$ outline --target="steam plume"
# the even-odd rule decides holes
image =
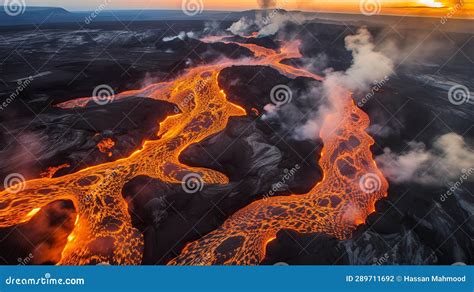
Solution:
[[[161,40],[163,40],[163,42],[167,42],[172,41],[179,38],[179,39],[184,40],[187,38],[194,38],[197,36],[192,32],[187,32],[181,31],[178,35],[174,36],[165,37]]]
[[[291,23],[301,24],[306,21],[314,18],[307,16],[297,12],[286,13],[283,9],[276,8],[270,12],[268,11],[260,12],[256,14],[255,18],[243,17],[239,20],[231,25],[227,30],[233,33],[233,34],[242,36],[250,34],[252,32],[257,31],[259,36],[267,36],[276,34],[279,30],[283,28],[286,24]]]
[[[379,166],[387,177],[392,181],[401,183],[406,182],[413,182],[426,185],[441,185],[448,180],[457,180],[464,172],[469,171],[474,167],[474,150],[468,146],[463,137],[455,133],[449,133],[439,137],[434,141],[432,149],[428,149],[424,143],[416,142],[412,141],[408,143],[408,149],[399,154],[395,153],[390,149],[386,148],[383,154],[375,158]],[[474,176],[472,176],[468,179],[473,180]]]
[[[337,101],[339,96],[348,94],[348,91],[356,93],[362,93],[368,91],[372,84],[392,73],[394,66],[393,62],[381,52],[375,51],[371,36],[367,29],[361,27],[355,35],[347,36],[345,40],[346,49],[352,52],[353,60],[352,65],[344,72],[334,72],[328,71],[327,75],[322,87],[322,93],[328,102],[327,106],[320,107],[317,111],[310,114],[310,118],[303,126],[296,128],[296,139],[317,139],[320,128],[319,128],[322,123],[325,116],[330,113],[335,114],[339,112],[339,104]],[[318,94],[314,91],[309,94]]]
[[[276,6],[276,2],[278,1],[274,0],[259,0],[257,1],[259,6],[259,7],[263,9],[267,9],[271,7],[275,7]]]

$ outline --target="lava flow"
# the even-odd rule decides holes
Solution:
[[[166,118],[160,125],[159,140],[146,141],[141,149],[133,153],[130,157],[91,167],[75,173],[56,178],[43,178],[31,180],[24,183],[24,189],[19,192],[7,189],[0,192],[0,227],[6,227],[26,222],[42,207],[56,200],[71,200],[74,204],[78,214],[75,226],[63,251],[59,264],[76,265],[105,263],[114,264],[140,264],[142,259],[143,241],[141,233],[132,226],[127,204],[121,194],[123,185],[138,175],[144,175],[172,183],[181,183],[183,177],[190,173],[198,173],[205,183],[228,184],[228,178],[221,173],[208,169],[187,167],[179,162],[179,155],[187,147],[223,130],[227,124],[229,117],[245,115],[244,109],[227,101],[226,96],[219,87],[217,80],[219,71],[199,68],[190,71],[172,83],[159,84],[140,92],[141,96],[145,95],[145,91],[149,90],[149,96],[175,103],[179,108],[181,113]],[[124,95],[129,95],[134,93],[125,91]]]
[[[388,184],[374,162],[370,148],[373,143],[372,139],[365,131],[369,124],[368,116],[353,103],[351,95],[341,96],[342,112],[328,116],[325,121],[320,134],[324,144],[320,162],[324,175],[322,181],[306,194],[267,198],[255,202],[235,213],[218,229],[187,245],[179,256],[169,264],[189,265],[233,264],[240,265],[258,264],[264,258],[267,244],[275,238],[278,231],[284,229],[291,229],[303,233],[322,232],[342,239],[346,238],[357,225],[364,223],[367,215],[375,210],[374,203],[386,195]],[[342,113],[343,119],[335,118]]]
[[[7,189],[0,192],[0,228],[28,221],[40,208],[56,200],[71,200],[74,204],[78,215],[74,229],[62,254],[61,264],[73,265],[107,263],[114,264],[139,264],[142,258],[143,238],[139,231],[132,226],[127,204],[120,194],[124,184],[140,174],[171,183],[180,183],[188,173],[198,173],[205,183],[227,184],[229,178],[216,171],[183,165],[179,160],[180,153],[189,146],[223,130],[226,126],[229,118],[246,114],[244,109],[228,101],[225,94],[218,86],[218,75],[223,68],[235,65],[261,65],[270,66],[289,76],[302,76],[323,80],[318,75],[280,63],[284,59],[301,57],[297,41],[288,44],[278,52],[255,45],[241,44],[254,52],[256,59],[237,61],[228,60],[215,65],[202,66],[190,70],[172,82],[156,83],[139,90],[126,91],[115,96],[115,100],[132,96],[140,96],[167,101],[177,105],[180,113],[168,117],[161,123],[157,140],[146,141],[142,147],[127,158],[91,167],[75,173],[56,178],[42,178],[26,181],[23,191],[15,192]],[[181,254],[170,264],[257,264],[264,258],[266,244],[274,238],[279,230],[286,228],[304,232],[324,232],[344,239],[356,225],[362,223],[373,209],[376,200],[386,195],[387,183],[375,164],[370,149],[373,141],[365,131],[370,122],[368,116],[354,105],[350,93],[338,95],[339,112],[326,118],[320,134],[324,144],[320,164],[324,174],[324,179],[307,194],[273,198],[255,202],[234,214],[221,227],[198,240],[187,245]],[[58,105],[63,108],[85,106],[93,99],[81,98]],[[368,193],[360,184],[368,174],[380,185]]]
[[[57,166],[48,167],[45,171],[40,174],[41,177],[46,178],[51,178],[60,170],[64,168],[66,168],[70,167],[70,164],[65,163]]]
[[[106,154],[110,157],[114,154],[111,151],[115,145],[115,142],[110,138],[106,138],[102,140],[97,144],[97,149],[98,147],[99,151]]]
[[[171,261],[170,265],[199,265],[228,264],[241,265],[258,264],[264,258],[267,244],[275,238],[278,231],[285,229],[291,229],[303,233],[323,232],[341,239],[346,238],[357,225],[364,223],[367,216],[375,210],[375,202],[387,194],[388,184],[373,160],[370,148],[374,141],[365,131],[370,123],[369,117],[355,105],[350,93],[342,88],[331,94],[334,103],[338,105],[332,114],[326,117],[319,134],[324,143],[320,163],[324,177],[308,194],[266,198],[255,202],[237,212],[224,222],[222,226],[198,240],[187,245],[179,256]],[[303,76],[315,78],[312,73],[280,64],[281,59],[277,54],[268,55],[264,60],[273,62],[273,66],[289,75]],[[294,52],[295,43],[282,49]],[[266,55],[267,49],[261,49],[257,55]],[[250,50],[256,45],[246,45]]]

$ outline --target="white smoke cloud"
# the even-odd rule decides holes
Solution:
[[[375,47],[372,41],[372,37],[369,31],[365,28],[360,28],[356,35],[347,36],[345,39],[345,43],[346,49],[352,52],[353,60],[352,65],[344,72],[334,72],[327,75],[327,83],[334,83],[347,89],[354,92],[361,92],[366,91],[378,80],[385,78],[393,73],[394,64],[391,59],[381,52],[375,51]]]
[[[233,34],[242,36],[247,34],[247,31],[254,25],[255,21],[246,17],[242,17],[242,18],[232,24],[228,29],[228,31],[232,32]]]
[[[293,137],[297,140],[315,140],[319,138],[320,129],[322,125],[324,118],[328,115],[334,112],[334,108],[331,102],[327,99],[325,99],[325,103],[321,104],[314,110],[309,114],[309,118],[304,124],[299,126],[295,128]],[[322,96],[326,97],[329,96],[328,89],[323,82],[322,88],[316,88],[310,91],[310,92],[306,98],[310,100],[310,101]]]
[[[277,1],[275,0],[259,0],[257,1],[260,8],[267,9],[271,7],[275,7],[277,5]]]
[[[441,185],[450,180],[456,180],[462,175],[463,171],[467,171],[474,167],[474,151],[466,142],[463,137],[455,133],[449,133],[439,137],[434,141],[432,149],[427,149],[424,143],[409,141],[407,150],[399,154],[395,153],[390,149],[386,148],[383,154],[375,158],[378,165],[389,180],[400,183],[409,182],[413,182],[426,185]],[[474,177],[470,177],[469,180],[474,180]]]
[[[167,42],[172,41],[179,38],[179,39],[183,40],[187,38],[196,38],[196,36],[194,32],[186,32],[182,31],[177,35],[175,36],[165,37],[161,40],[164,42]]]
[[[297,128],[295,135],[297,139],[317,139],[319,136],[319,131],[325,117],[329,114],[336,114],[340,112],[339,109],[340,105],[337,101],[339,96],[349,94],[349,92],[360,93],[368,91],[372,84],[385,77],[392,74],[394,66],[393,61],[386,56],[381,52],[376,51],[369,31],[365,28],[360,28],[356,35],[346,36],[345,41],[346,49],[352,52],[353,60],[352,65],[344,72],[333,72],[328,69],[323,85],[323,93],[328,101],[328,105],[320,107],[317,111],[312,113],[310,119],[303,125]],[[334,119],[334,123],[339,123],[340,119]]]
[[[318,74],[322,72],[326,69],[327,69],[329,62],[329,58],[327,54],[323,53],[319,53],[316,57],[312,58],[303,58],[302,60],[302,64],[304,64],[304,68],[308,71]]]
[[[265,17],[261,17],[257,18],[257,24],[259,28],[258,35],[261,36],[268,36],[276,34],[277,32],[287,24],[291,22],[292,23],[301,24],[310,18],[303,16],[299,14],[294,14],[290,13],[286,14],[279,13],[275,13],[269,15]]]
[[[221,27],[221,23],[215,20],[211,21],[209,21],[205,22],[204,26],[204,30],[203,30],[205,34],[215,36],[227,35],[228,33],[225,32]]]
[[[257,31],[259,36],[269,36],[275,34],[288,23],[292,23],[301,24],[308,20],[314,19],[312,17],[306,16],[297,12],[287,13],[279,9],[275,9],[272,11],[267,11],[256,14],[255,18],[243,17],[239,20],[231,25],[227,30],[231,32],[236,35],[244,36],[249,34],[250,32]]]

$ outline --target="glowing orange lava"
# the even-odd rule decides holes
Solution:
[[[236,264],[241,265],[258,264],[264,257],[267,243],[275,238],[277,231],[284,229],[291,229],[303,233],[323,232],[341,239],[347,238],[356,226],[362,224],[370,213],[376,200],[386,196],[388,184],[382,174],[374,164],[370,147],[373,143],[372,139],[365,131],[369,124],[369,117],[355,105],[350,95],[340,97],[342,112],[327,117],[320,134],[324,144],[320,165],[324,173],[324,179],[306,194],[267,198],[255,202],[232,215],[221,227],[198,240],[187,245],[181,254],[169,263],[180,265],[192,265],[198,262],[203,264],[202,255],[207,255],[205,264]],[[372,174],[374,187],[365,189],[361,184],[367,174]],[[335,120],[337,116],[342,116],[342,120]]]
[[[41,177],[46,178],[52,178],[57,172],[58,171],[64,168],[66,168],[70,167],[70,164],[64,163],[66,164],[57,165],[59,166],[48,167],[45,171],[40,174]]]
[[[234,65],[261,65],[270,66],[289,76],[303,76],[321,80],[322,78],[307,71],[279,63],[284,59],[301,57],[298,48],[300,42],[290,42],[278,52],[255,45],[239,44],[255,52],[256,59],[241,61],[230,60],[216,64],[191,69],[174,81],[152,84],[142,89],[123,92],[114,97],[118,99],[136,95],[172,102],[179,107],[180,113],[166,118],[160,125],[158,140],[146,141],[143,146],[129,157],[112,162],[90,167],[76,173],[56,178],[43,178],[26,181],[24,190],[18,193],[12,193],[7,190],[0,192],[0,228],[28,221],[42,207],[56,200],[72,200],[78,213],[74,230],[69,236],[59,264],[74,265],[106,263],[115,264],[141,264],[143,245],[142,234],[132,226],[127,204],[120,193],[124,184],[140,174],[171,183],[181,183],[182,178],[191,172],[199,174],[205,183],[226,184],[229,179],[223,174],[209,169],[189,167],[179,161],[180,153],[189,146],[225,129],[229,118],[247,114],[243,108],[228,101],[225,94],[218,86],[218,76],[221,69]],[[357,224],[364,221],[376,201],[386,195],[387,183],[374,163],[370,149],[373,141],[365,131],[369,124],[369,117],[353,103],[350,92],[335,97],[340,105],[336,114],[327,116],[320,133],[324,146],[320,162],[325,178],[307,194],[282,197],[274,197],[255,202],[232,215],[220,228],[187,245],[181,254],[169,264],[257,264],[264,258],[266,245],[274,238],[279,230],[286,228],[302,232],[323,232],[342,238],[347,237]],[[366,173],[374,174],[380,180],[380,186],[374,192],[364,192],[358,183]],[[63,108],[85,106],[92,98],[86,97],[59,104]]]
[[[111,157],[113,153],[110,150],[115,146],[115,142],[110,138],[105,138],[98,143],[97,146],[100,152],[105,153],[110,157]]]
[[[219,71],[211,66],[193,69],[171,83],[154,84],[144,89],[121,93],[119,99],[139,92],[141,96],[165,100],[176,104],[182,113],[167,117],[160,125],[159,140],[146,141],[140,150],[136,151],[129,157],[112,162],[90,167],[76,173],[56,178],[43,178],[26,181],[24,191],[16,193],[6,190],[0,191],[0,227],[12,226],[30,220],[32,211],[58,200],[71,200],[74,204],[79,217],[62,254],[62,258],[59,264],[78,265],[103,263],[116,264],[141,264],[143,245],[142,234],[132,226],[127,204],[120,193],[124,185],[136,176],[145,175],[172,183],[181,183],[183,177],[190,173],[198,173],[205,183],[222,184],[228,183],[228,178],[223,174],[209,169],[188,167],[179,161],[180,153],[189,146],[223,130],[231,116],[241,116],[247,114],[243,108],[227,101],[226,97],[219,87],[217,80]],[[91,98],[84,98],[61,105],[65,107],[84,106]],[[193,96],[193,101],[189,101],[189,95]]]

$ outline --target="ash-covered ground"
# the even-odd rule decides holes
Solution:
[[[263,264],[433,264],[474,263],[474,182],[474,96],[453,100],[449,92],[456,85],[473,88],[473,35],[463,31],[454,31],[432,26],[412,30],[401,26],[369,25],[374,50],[383,52],[393,60],[393,74],[381,80],[372,80],[369,88],[354,93],[355,102],[371,117],[369,132],[375,140],[372,151],[390,186],[388,197],[377,202],[375,211],[353,234],[351,239],[342,241],[324,234],[303,234],[283,229],[268,246]],[[61,109],[55,105],[75,98],[92,96],[94,88],[105,83],[116,93],[174,79],[187,69],[228,59],[241,60],[254,57],[252,51],[234,44],[201,42],[205,36],[231,34],[225,29],[234,26],[234,32],[246,34],[262,28],[250,26],[236,29],[234,21],[167,21],[90,23],[86,28],[75,23],[42,25],[40,29],[27,26],[0,27],[0,91],[3,103],[0,112],[0,179],[17,172],[27,179],[39,178],[50,167],[68,164],[53,174],[57,177],[95,165],[129,156],[147,140],[158,139],[159,123],[176,110],[173,104],[136,96],[101,105],[91,102],[85,108]],[[205,185],[199,193],[187,194],[180,184],[170,184],[147,177],[134,178],[122,190],[135,226],[143,233],[145,244],[143,264],[165,264],[180,253],[185,245],[216,229],[235,212],[254,201],[270,195],[304,194],[323,178],[318,162],[323,144],[317,135],[309,138],[304,130],[317,125],[317,117],[327,102],[316,93],[322,82],[305,77],[289,78],[271,67],[243,65],[224,69],[219,76],[219,85],[227,94],[228,99],[245,108],[249,116],[231,118],[225,130],[183,151],[180,160],[187,165],[217,170],[229,176],[229,185]],[[279,24],[278,29],[255,39],[232,35],[226,40],[256,44],[278,51],[282,42],[300,39],[303,58],[284,60],[285,64],[308,69],[323,76],[346,71],[354,64],[354,57],[347,48],[346,37],[355,34],[361,25],[305,19],[303,23],[295,24],[289,21]],[[75,211],[71,201],[62,201],[46,206],[26,224],[0,229],[0,260],[5,264],[55,264],[60,258],[61,252],[74,225]],[[274,108],[270,92],[277,85],[289,86],[292,94],[291,102]],[[105,151],[97,146],[105,139],[113,140],[113,146]]]

